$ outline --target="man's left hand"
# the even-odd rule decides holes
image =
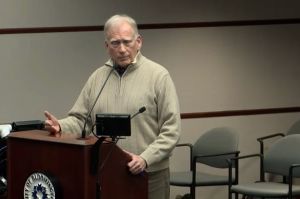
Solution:
[[[133,174],[138,174],[144,171],[145,170],[147,165],[145,160],[139,156],[129,152],[126,151],[124,151],[130,155],[132,159],[127,165],[129,167],[129,171]]]

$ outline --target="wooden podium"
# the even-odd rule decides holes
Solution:
[[[114,144],[110,143],[103,143],[99,148],[99,165],[98,176],[91,172],[92,157],[92,149],[97,140],[94,136],[86,139],[79,139],[69,136],[64,136],[57,138],[50,136],[48,132],[37,130],[32,131],[27,131],[11,133],[8,138],[8,199],[24,198],[24,190],[25,184],[30,176],[35,173],[41,173],[46,174],[57,187],[55,189],[56,198],[71,199],[122,199],[146,199],[148,196],[148,191],[147,174],[133,175],[128,171],[127,164],[131,157]],[[98,198],[96,190],[97,182],[100,182],[101,191]]]

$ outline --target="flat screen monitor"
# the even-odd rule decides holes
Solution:
[[[124,136],[130,136],[131,134],[131,123],[130,114],[96,114],[96,134],[100,136],[107,136],[111,137]]]

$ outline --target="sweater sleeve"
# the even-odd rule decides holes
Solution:
[[[179,105],[178,99],[175,87],[173,82],[168,72],[167,74],[158,81],[156,85],[157,95],[157,106],[159,133],[156,139],[147,148],[140,156],[147,162],[148,166],[150,166],[155,163],[159,162],[164,159],[166,159],[170,156],[172,151],[178,142],[180,137],[181,123]]]

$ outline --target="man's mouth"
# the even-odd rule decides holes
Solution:
[[[120,62],[121,61],[125,61],[129,59],[129,57],[127,56],[125,57],[119,57]]]

